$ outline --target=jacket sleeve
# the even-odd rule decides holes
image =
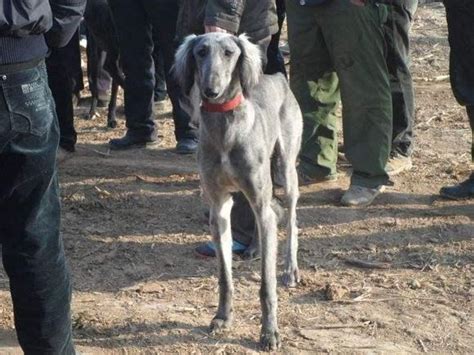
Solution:
[[[86,0],[49,0],[53,16],[53,23],[52,27],[45,35],[48,46],[53,47],[63,47],[69,42],[80,23],[86,6]]]
[[[208,0],[205,18],[205,25],[212,26],[216,26],[224,29],[232,33],[237,34],[240,26],[241,17],[246,5],[246,0]]]

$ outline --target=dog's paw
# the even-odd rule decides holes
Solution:
[[[289,270],[285,270],[285,271],[282,277],[282,282],[285,287],[292,288],[296,287],[300,280],[299,270],[296,266],[296,268],[290,268]]]
[[[232,322],[230,318],[225,320],[220,318],[214,318],[211,322],[210,326],[210,330],[211,334],[216,335],[222,334],[230,329]]]
[[[263,331],[262,329],[262,333],[260,339],[260,345],[262,350],[265,351],[273,351],[279,349],[281,345],[280,341],[280,337],[278,331]]]
[[[110,120],[107,122],[107,126],[110,128],[116,128],[117,126],[117,121],[115,120]]]
[[[258,245],[251,245],[243,252],[242,257],[243,259],[247,260],[256,259],[260,257],[260,249]]]

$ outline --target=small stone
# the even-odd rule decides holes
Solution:
[[[421,287],[421,285],[419,281],[415,279],[414,279],[410,281],[409,286],[410,288],[415,289],[420,289]]]
[[[368,250],[372,252],[372,253],[376,253],[377,251],[377,246],[374,244],[370,244],[365,248]]]
[[[250,275],[249,279],[255,282],[259,282],[261,281],[261,277],[258,273],[254,272]]]
[[[325,288],[324,291],[325,299],[334,301],[339,300],[346,298],[348,298],[349,293],[349,289],[347,287],[334,283],[328,283]]]

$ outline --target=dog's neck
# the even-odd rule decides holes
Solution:
[[[244,98],[242,93],[238,93],[235,97],[228,101],[226,101],[222,103],[212,103],[204,99],[203,99],[201,107],[204,111],[216,113],[216,112],[221,113],[232,111],[235,109],[243,102]]]
[[[230,84],[225,93],[216,99],[208,99],[203,97],[201,106],[202,110],[206,112],[217,113],[223,113],[232,111],[236,109],[244,101],[244,97],[242,92],[242,88],[239,81],[238,76],[234,76],[231,85]]]

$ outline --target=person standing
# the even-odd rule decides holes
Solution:
[[[71,285],[60,234],[60,205],[56,161],[59,138],[59,131],[54,102],[49,88],[44,60],[49,48],[61,47],[67,44],[77,29],[85,7],[85,0],[38,0],[33,2],[2,0],[2,10],[0,14],[0,171],[0,242],[2,246],[2,261],[10,282],[15,325],[19,343],[25,354],[74,354],[70,313]]]
[[[448,27],[450,50],[450,76],[452,89],[455,97],[459,104],[465,106],[469,120],[473,139],[471,147],[471,158],[474,162],[474,1],[470,0],[444,0],[446,12]],[[443,187],[440,191],[441,196],[451,199],[461,199],[474,198],[474,170],[471,174],[465,181],[455,185]]]
[[[337,143],[336,110],[341,98],[343,108],[343,128],[345,153],[353,168],[350,186],[341,199],[341,204],[349,206],[365,206],[371,204],[380,193],[389,180],[385,169],[391,148],[392,128],[392,102],[390,92],[390,86],[384,52],[385,45],[382,27],[387,15],[385,8],[370,0],[286,0],[289,42],[291,55],[290,74],[290,85],[302,109],[304,121],[304,127],[299,169],[302,184],[307,184],[336,179]]]
[[[276,9],[278,21],[278,31],[272,35],[270,43],[268,47],[267,54],[267,63],[264,74],[268,74],[283,73],[287,78],[287,74],[283,55],[280,50],[279,45],[282,30],[284,22],[286,15],[285,4],[285,0],[276,0]]]
[[[153,115],[153,105],[155,82],[155,70],[153,58],[153,46],[159,46],[163,56],[167,89],[173,108],[173,117],[175,125],[176,149],[177,153],[184,154],[194,153],[197,148],[197,129],[191,124],[189,115],[181,108],[179,103],[180,91],[176,81],[170,73],[176,46],[174,41],[179,7],[178,1],[174,0],[110,0],[109,4],[112,11],[119,38],[123,70],[126,78],[124,91],[125,95],[125,111],[127,132],[124,137],[117,139],[112,139],[109,143],[111,149],[120,150],[157,144],[157,135]]]
[[[412,77],[410,70],[410,41],[409,36],[413,21],[414,15],[418,6],[418,0],[377,0],[388,8],[388,16],[387,20],[384,24],[384,36],[387,49],[387,64],[391,88],[393,117],[392,148],[386,170],[391,177],[412,168],[412,161],[411,157],[413,148],[413,125],[415,113],[414,93]]]
[[[56,111],[59,123],[60,133],[60,138],[58,156],[58,161],[60,162],[66,159],[71,153],[75,152],[75,147],[77,140],[77,135],[74,124],[74,111],[73,96],[77,94],[82,84],[82,77],[81,58],[79,40],[79,32],[77,31],[67,45],[61,48],[52,48],[46,62],[49,86],[55,101]]]

